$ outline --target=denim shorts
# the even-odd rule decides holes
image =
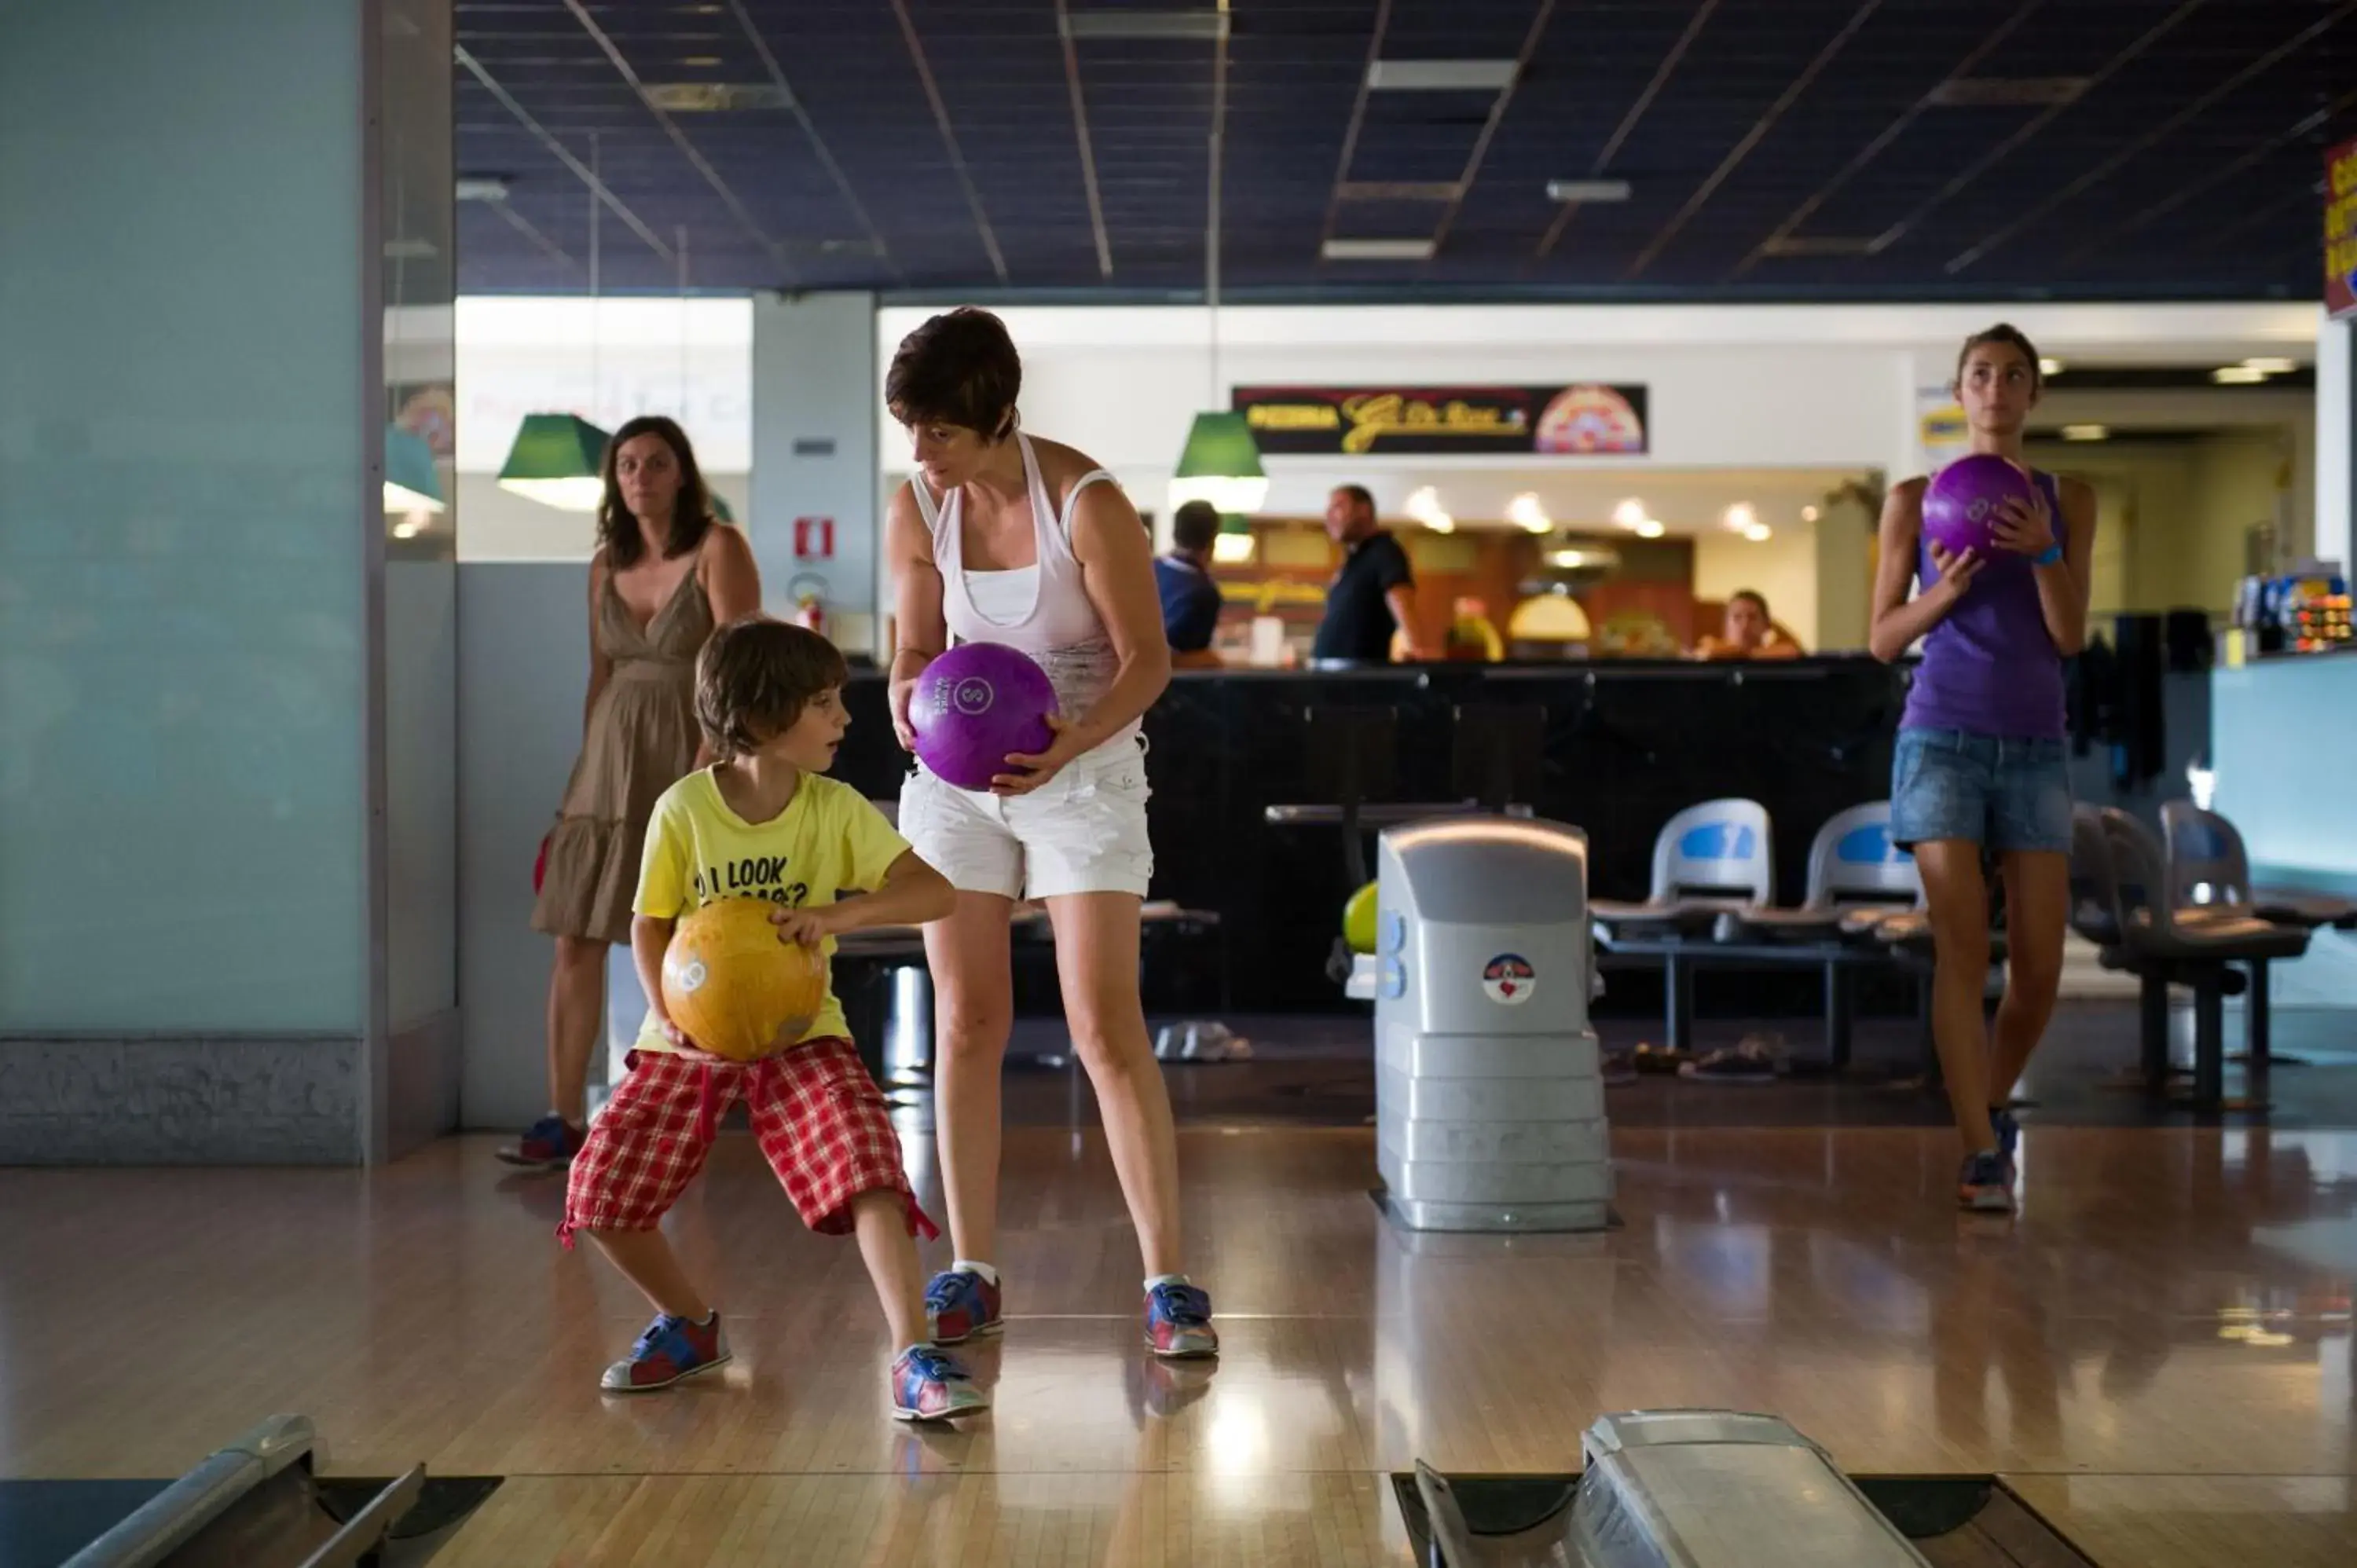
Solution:
[[[1894,757],[1890,826],[1892,842],[1903,847],[1950,838],[1972,841],[1995,853],[2017,851],[2069,854],[2072,848],[2072,802],[2063,743],[2057,739],[1994,737],[1953,730],[1910,728],[1900,731]]]

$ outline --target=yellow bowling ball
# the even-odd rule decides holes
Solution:
[[[778,907],[765,899],[737,897],[705,905],[679,920],[663,959],[661,978],[665,1008],[673,1023],[701,1049],[737,1061],[758,1061],[798,1042],[824,1004],[827,972],[818,950],[782,940],[770,915]]]
[[[1378,885],[1370,881],[1347,900],[1343,915],[1343,934],[1349,949],[1355,953],[1372,953],[1377,948]]]

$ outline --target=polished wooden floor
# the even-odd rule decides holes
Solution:
[[[2357,1268],[2357,1133],[2032,1127],[2024,1150],[2026,1209],[2010,1223],[1957,1215],[1948,1135],[1923,1128],[1619,1130],[1620,1229],[1591,1238],[1403,1240],[1371,1205],[1372,1134],[1362,1128],[1189,1127],[1182,1149],[1199,1276],[1217,1292],[1227,1349],[1216,1370],[1149,1366],[1136,1344],[1137,1255],[1096,1133],[1028,1127],[1009,1133],[1006,1204],[1011,1331],[978,1359],[999,1403],[965,1432],[920,1433],[883,1415],[884,1335],[855,1247],[803,1233],[743,1134],[730,1135],[674,1219],[678,1240],[730,1315],[738,1360],[709,1383],[630,1401],[599,1396],[596,1376],[642,1324],[645,1309],[597,1259],[555,1247],[559,1182],[504,1172],[486,1138],[456,1139],[380,1172],[0,1170],[0,1477],[171,1476],[264,1413],[293,1410],[318,1423],[334,1472],[389,1476],[407,1466],[510,1477],[436,1563],[525,1568],[561,1564],[1403,1564],[1408,1547],[1383,1475],[1420,1456],[1458,1471],[1562,1471],[1577,1466],[1579,1433],[1601,1412],[1692,1403],[1780,1412],[1858,1472],[1996,1473],[2103,1564],[2345,1566],[2357,1560],[2357,1391],[2352,1391],[2350,1276]]]

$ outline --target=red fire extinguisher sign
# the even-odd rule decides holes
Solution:
[[[834,552],[834,520],[831,517],[797,517],[794,525],[794,554],[798,559],[831,559]]]

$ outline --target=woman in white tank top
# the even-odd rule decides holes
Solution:
[[[1077,1052],[1089,1072],[1144,1260],[1146,1346],[1162,1357],[1202,1357],[1217,1352],[1209,1298],[1183,1272],[1173,1115],[1148,1036],[1138,989],[1140,909],[1152,870],[1140,718],[1168,685],[1170,663],[1146,530],[1112,477],[1074,450],[1017,430],[1020,358],[996,317],[969,308],[933,317],[902,342],[887,376],[887,405],[910,435],[920,472],[891,499],[887,527],[898,610],[890,700],[901,744],[914,750],[907,710],[914,682],[952,640],[1000,642],[1025,650],[1049,672],[1058,697],[1055,740],[1041,756],[1012,757],[988,791],[965,791],[917,766],[901,792],[899,825],[914,848],[959,889],[955,913],[925,929],[935,996],[937,1122],[954,1262],[931,1282],[927,1303],[937,1343],[955,1344],[1002,1326],[1002,1285],[993,1263],[1001,1125],[999,1077],[1013,1015],[1009,920],[1017,898],[1044,902],[1053,927],[1064,1010]]]

